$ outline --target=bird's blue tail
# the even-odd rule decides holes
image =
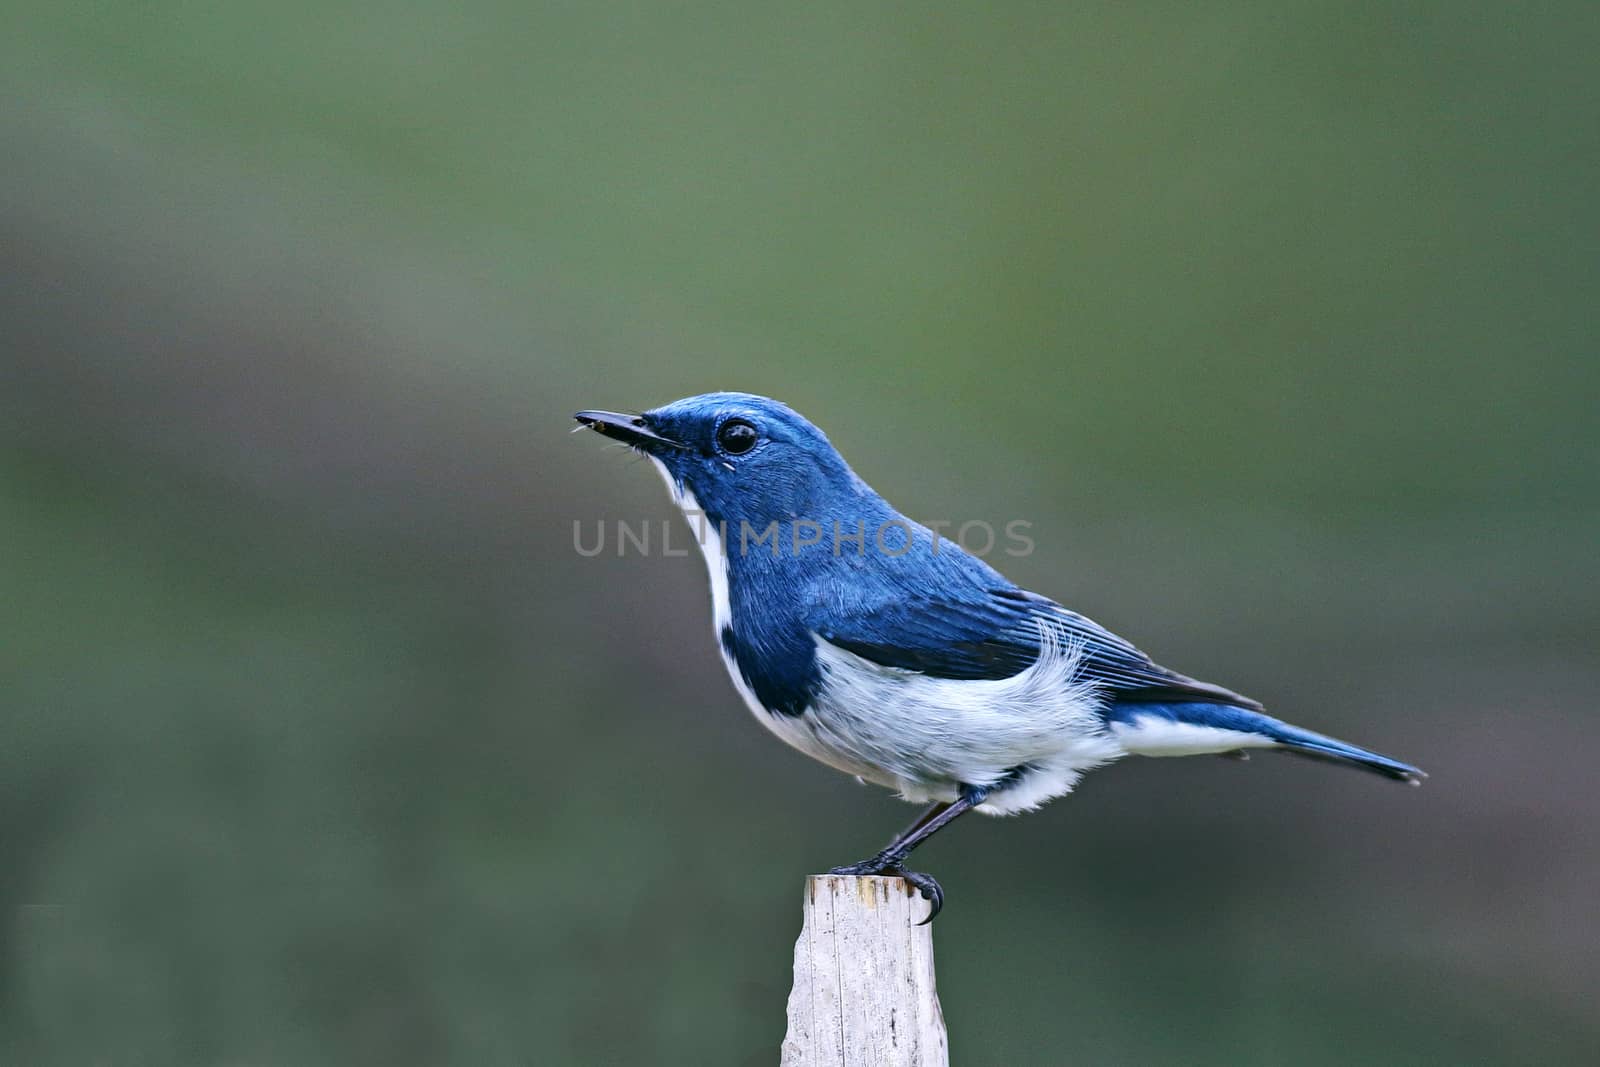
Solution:
[[[1253,747],[1272,748],[1301,756],[1357,767],[1416,785],[1427,775],[1414,766],[1315,732],[1299,728],[1259,712],[1230,705],[1196,702],[1168,703],[1121,701],[1111,704],[1106,719],[1133,754],[1170,755],[1241,751]]]

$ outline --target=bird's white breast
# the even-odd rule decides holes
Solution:
[[[906,799],[923,802],[955,799],[961,786],[1005,785],[978,809],[1000,815],[1029,809],[1070,791],[1084,771],[1126,754],[1123,748],[1105,728],[1095,687],[1080,680],[1081,650],[1044,631],[1039,658],[1028,668],[1009,678],[968,680],[946,679],[877,664],[817,638],[817,654],[822,680],[815,702],[800,716],[774,728],[797,735],[791,742],[826,762],[898,790]]]

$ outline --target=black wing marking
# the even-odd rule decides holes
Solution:
[[[1222,687],[1199,681],[1158,665],[1136,647],[1091,620],[1041,596],[1018,588],[988,590],[970,599],[941,599],[918,594],[881,605],[875,610],[817,630],[819,635],[834,645],[878,664],[950,679],[1000,679],[1018,674],[1037,660],[1043,633],[1053,633],[1060,641],[1081,648],[1083,678],[1099,686],[1112,699],[1125,702],[1202,701],[1261,711],[1260,703]]]

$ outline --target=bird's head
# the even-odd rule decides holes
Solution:
[[[719,392],[685,398],[637,415],[582,410],[573,417],[603,435],[626,444],[657,463],[677,493],[691,495],[696,505],[713,521],[765,523],[808,519],[824,523],[849,512],[855,504],[876,497],[855,475],[819,429],[781,402],[752,394]]]

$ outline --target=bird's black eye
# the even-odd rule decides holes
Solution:
[[[754,425],[744,419],[734,418],[724,422],[717,432],[717,445],[725,452],[732,455],[739,455],[748,452],[757,442],[759,435]]]

